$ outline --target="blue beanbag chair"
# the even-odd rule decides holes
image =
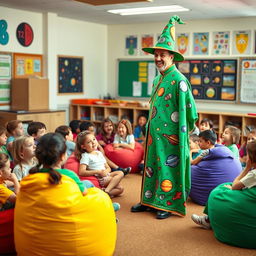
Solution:
[[[220,241],[231,245],[245,248],[256,249],[256,243],[255,239],[256,235],[256,212],[255,208],[256,196],[256,187],[240,190],[233,190],[229,189],[224,186],[226,184],[221,184],[213,190],[210,194],[208,202],[208,208],[205,209],[205,213],[208,214],[212,228],[214,232],[215,237]]]
[[[227,147],[219,144],[216,144],[214,148],[210,150],[209,155],[203,158],[201,162],[196,165],[191,165],[191,185],[190,198],[196,203],[201,205],[205,205],[208,199],[210,193],[214,188],[220,184],[227,182],[232,182],[238,176],[242,169],[241,163],[240,162]]]

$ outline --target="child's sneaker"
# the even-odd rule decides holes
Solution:
[[[211,229],[211,227],[208,216],[207,215],[203,216],[195,215],[197,214],[192,214],[191,219],[197,224],[201,226],[206,229]]]
[[[122,170],[124,174],[124,176],[130,173],[132,169],[131,167],[126,167],[128,168],[122,168]]]
[[[115,212],[119,210],[120,210],[121,207],[119,203],[114,202],[113,205],[114,210]]]

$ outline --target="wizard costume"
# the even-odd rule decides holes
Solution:
[[[149,120],[147,126],[147,134],[145,156],[145,163],[141,195],[141,204],[147,206],[160,210],[174,213],[183,216],[186,214],[186,202],[190,189],[190,161],[188,132],[193,129],[197,118],[197,113],[193,96],[192,96],[190,83],[185,76],[181,74],[174,64],[173,64],[154,79],[150,105]],[[175,36],[174,25],[175,21],[182,24],[183,23],[178,16],[173,16],[165,27],[155,47],[149,48],[143,48],[144,51],[153,54],[155,49],[161,49],[170,51],[174,56],[174,61],[181,61],[185,58],[179,53],[174,51],[175,47]]]

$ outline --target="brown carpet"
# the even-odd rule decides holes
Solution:
[[[130,211],[131,206],[139,202],[141,183],[141,175],[137,174],[130,174],[125,177],[122,183],[125,189],[124,195],[112,200],[121,204],[121,208],[117,213],[117,217],[119,218],[117,240],[115,256],[167,256],[171,255],[176,256],[250,256],[256,256],[256,250],[244,249],[227,245],[216,240],[212,230],[206,230],[199,227],[191,221],[191,213],[202,214],[203,207],[195,204],[189,200],[188,205],[188,212],[186,217],[171,216],[170,218],[163,220],[159,220],[155,219],[155,213],[150,212],[132,213]]]

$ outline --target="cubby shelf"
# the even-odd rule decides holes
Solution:
[[[98,127],[104,118],[110,117],[113,122],[116,123],[122,118],[128,118],[132,123],[134,127],[136,125],[138,116],[143,113],[144,114],[148,114],[149,110],[148,108],[133,106],[107,105],[97,105],[75,104],[70,104],[70,120],[77,119],[82,120],[86,120],[96,123],[94,124]],[[236,126],[241,129],[242,134],[241,139],[242,144],[246,138],[246,127],[248,126],[256,128],[256,116],[245,113],[219,112],[209,111],[205,111],[201,110],[197,112],[199,115],[198,124],[202,119],[207,118],[213,121],[214,128],[220,137],[223,132],[226,125],[231,124]]]

